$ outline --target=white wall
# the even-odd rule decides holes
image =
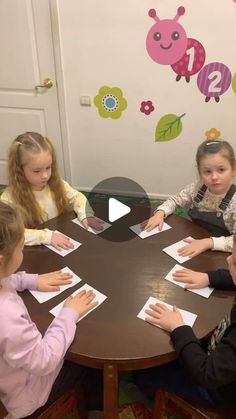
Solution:
[[[156,64],[149,56],[145,48],[146,36],[154,21],[148,15],[149,8],[155,8],[160,19],[173,19],[179,6],[184,6],[186,10],[184,15],[178,20],[185,29],[188,37],[197,39],[204,45],[206,52],[206,64],[212,61],[220,61],[227,65],[233,76],[236,66],[236,28],[235,24],[236,12],[236,3],[232,0],[219,1],[211,0],[148,0],[142,1],[128,0],[117,2],[109,0],[97,1],[58,0],[58,7],[62,60],[66,98],[66,108],[68,127],[68,135],[71,153],[72,183],[83,189],[90,189],[104,178],[115,176],[129,177],[139,183],[152,196],[158,196],[174,193],[196,177],[196,173],[194,157],[197,146],[205,137],[205,132],[213,127],[221,131],[221,137],[229,141],[236,147],[236,98],[231,86],[217,104],[213,98],[207,104],[197,87],[197,74],[191,77],[190,84],[183,79],[176,83],[176,75],[169,65]],[[120,87],[129,105],[118,120],[100,117],[95,106],[87,107],[81,106],[79,101],[80,95],[90,95],[92,102],[102,85]],[[155,130],[157,123],[162,116],[169,113],[179,115],[187,113],[183,120],[183,130],[177,138],[167,142],[155,142]],[[141,101],[151,99],[155,105],[155,111],[149,116],[142,114],[139,109]]]

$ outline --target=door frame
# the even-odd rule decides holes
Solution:
[[[49,1],[52,35],[53,48],[55,67],[56,80],[57,90],[58,102],[60,125],[63,157],[64,161],[65,178],[70,184],[72,181],[72,176],[71,163],[70,152],[69,139],[68,124],[66,108],[65,93],[65,84],[63,68],[63,64],[61,52],[61,44],[60,39],[61,39],[59,19],[59,13],[58,0],[48,0]]]

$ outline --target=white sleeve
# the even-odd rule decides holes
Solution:
[[[195,197],[195,191],[196,185],[197,184],[193,183],[184,188],[178,195],[173,195],[169,198],[154,211],[163,210],[165,214],[165,218],[169,215],[174,213],[174,211],[178,208],[190,208],[193,201],[194,195]]]

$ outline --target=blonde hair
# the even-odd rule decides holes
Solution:
[[[11,256],[15,248],[23,237],[24,235],[24,226],[23,221],[20,215],[20,212],[15,209],[8,204],[0,200],[0,254],[4,256],[8,260]]]
[[[8,169],[9,183],[9,190],[14,204],[18,205],[21,210],[25,227],[30,228],[35,228],[44,221],[39,206],[29,183],[24,174],[24,166],[27,160],[27,154],[36,154],[47,151],[51,154],[52,159],[51,176],[48,182],[52,194],[59,214],[66,211],[68,204],[64,191],[62,181],[59,173],[55,150],[50,140],[38,133],[34,132],[27,132],[20,135],[13,141],[9,151]]]

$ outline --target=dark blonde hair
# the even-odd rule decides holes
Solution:
[[[200,144],[197,150],[196,157],[196,161],[198,169],[199,171],[201,159],[209,155],[215,154],[219,153],[228,160],[232,168],[236,167],[235,166],[235,156],[234,151],[232,147],[227,141],[223,140],[206,140]]]
[[[59,173],[55,150],[50,140],[38,133],[34,132],[26,132],[26,133],[19,135],[13,142],[10,148],[9,153],[8,167],[9,185],[10,194],[14,204],[18,205],[21,210],[25,227],[30,228],[35,228],[44,221],[39,206],[33,193],[30,185],[24,174],[24,166],[27,161],[27,154],[36,154],[47,151],[51,154],[52,159],[51,176],[48,182],[52,194],[59,214],[66,211],[68,204],[64,191],[62,181]]]
[[[23,221],[20,215],[19,211],[2,201],[0,201],[0,254],[4,256],[8,260],[11,256],[19,242],[23,239],[24,235],[24,226]]]

